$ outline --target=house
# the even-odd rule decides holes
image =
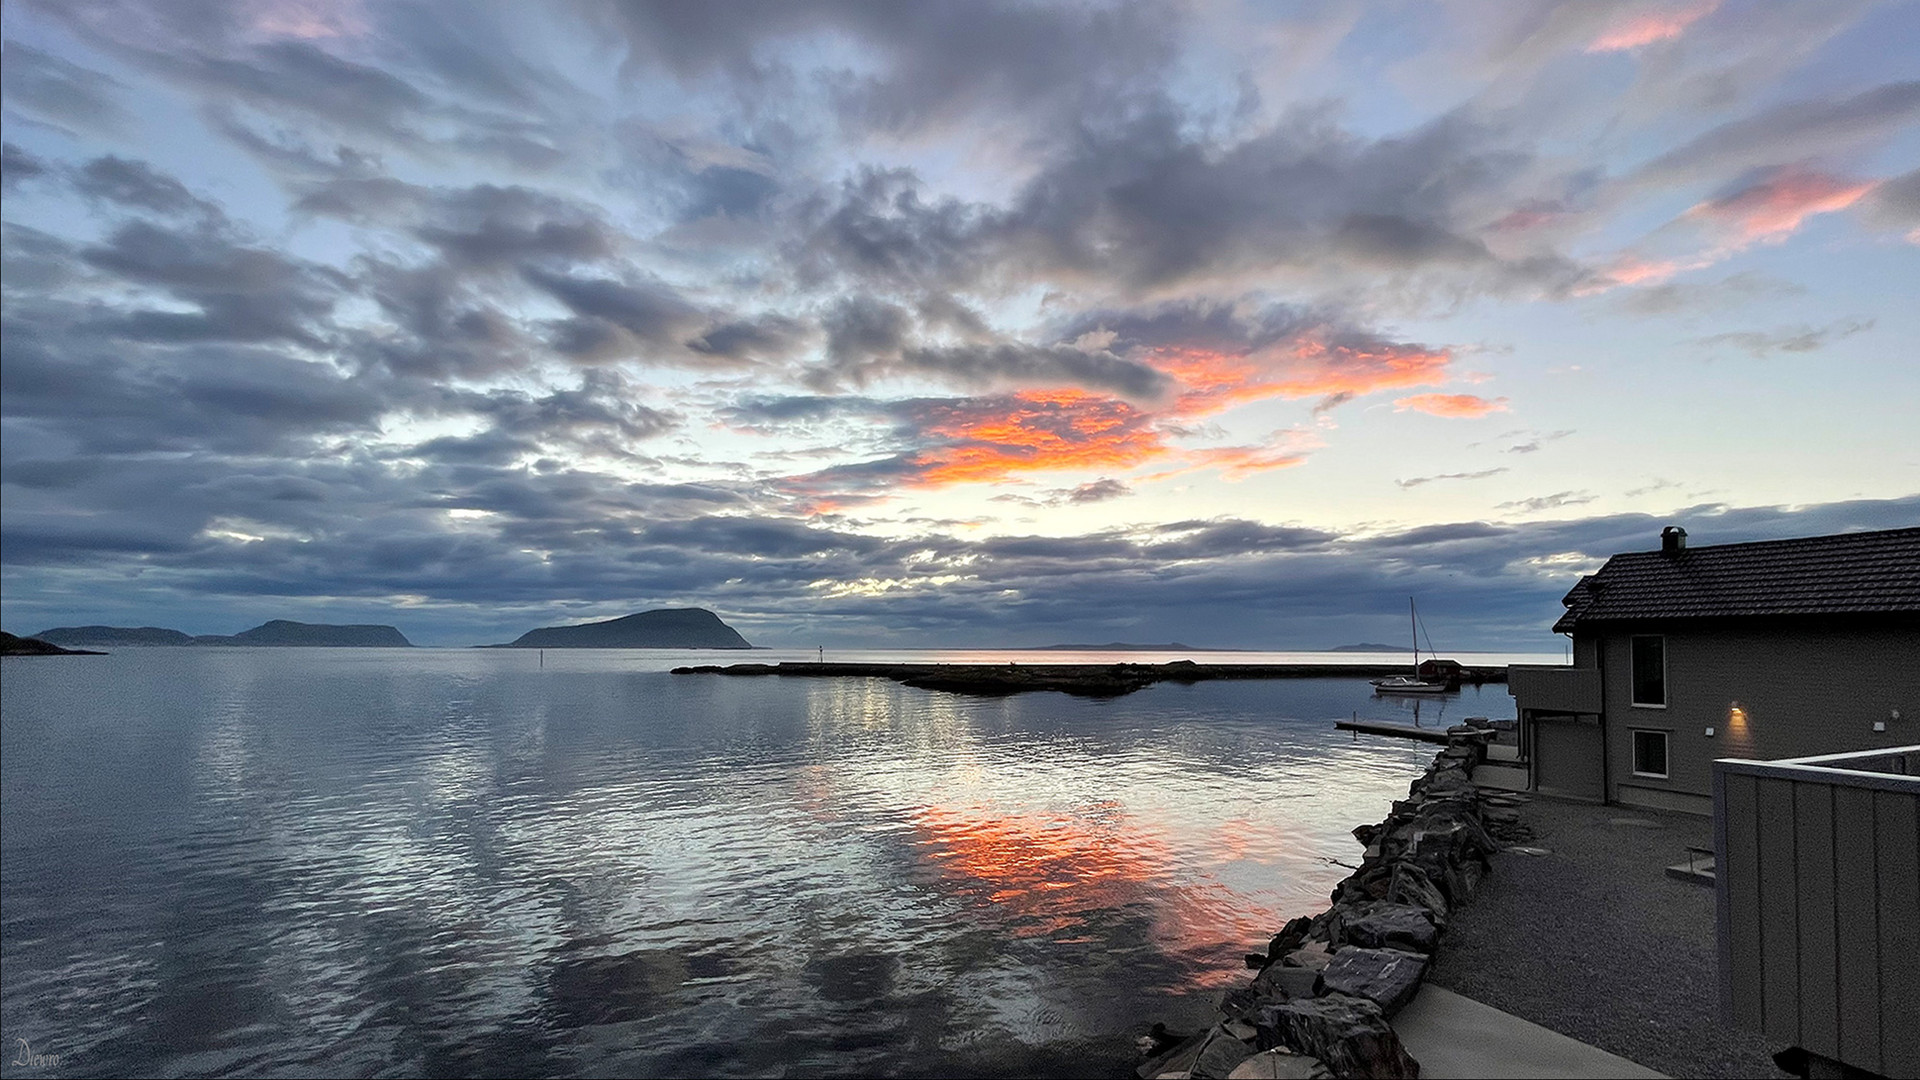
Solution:
[[[1892,747],[1920,740],[1920,527],[1751,543],[1689,547],[1684,529],[1667,527],[1658,550],[1618,554],[1567,592],[1555,631],[1572,636],[1572,666],[1514,665],[1508,673],[1532,790],[1571,798],[1712,813],[1712,762],[1726,758],[1774,760]]]

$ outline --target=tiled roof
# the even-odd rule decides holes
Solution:
[[[1671,555],[1656,551],[1615,554],[1596,574],[1583,578],[1562,600],[1569,610],[1554,625],[1555,632],[1570,632],[1576,623],[1657,619],[1898,614],[1920,615],[1920,527],[1762,542],[1688,548]]]

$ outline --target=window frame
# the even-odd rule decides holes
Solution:
[[[1632,776],[1639,778],[1660,779],[1664,780],[1671,779],[1671,732],[1665,729],[1637,728],[1630,728],[1630,769]],[[1645,771],[1641,769],[1640,736],[1659,736],[1662,752],[1662,763],[1665,771],[1659,772]]]
[[[1629,702],[1631,707],[1643,709],[1667,709],[1668,703],[1667,672],[1668,668],[1664,634],[1629,634]],[[1659,641],[1660,662],[1659,683],[1661,700],[1657,702],[1644,702],[1637,699],[1640,682],[1635,643],[1641,640]]]

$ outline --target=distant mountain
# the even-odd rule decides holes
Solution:
[[[658,609],[600,622],[534,629],[509,644],[492,646],[502,648],[668,648],[747,649],[753,648],[740,634],[707,609],[690,608],[686,609]]]
[[[128,647],[149,646],[183,646],[193,644],[194,639],[181,631],[156,627],[119,627],[99,625],[51,628],[36,635],[37,639],[64,646]]]
[[[154,627],[118,627],[97,625],[52,628],[35,636],[56,645],[118,647],[210,645],[289,647],[306,646],[361,647],[411,647],[411,643],[395,627],[383,625],[348,625],[308,624],[286,620],[272,620],[252,629],[233,635],[189,635],[177,630]]]
[[[1199,651],[1192,646],[1176,642],[1161,644],[1146,644],[1112,642],[1104,644],[1059,644],[1037,647],[1037,650],[1086,651]],[[1233,651],[1231,650],[1206,650],[1210,651]]]
[[[1334,647],[1323,651],[1332,652],[1393,652],[1408,651],[1408,647],[1375,643],[1357,643]]]
[[[0,630],[0,655],[10,656],[61,655],[103,655],[92,651],[68,649],[38,638],[23,638]]]
[[[281,647],[412,647],[412,643],[393,626],[360,624],[350,625],[309,624],[285,620],[273,620],[236,635],[205,635],[192,638],[193,644]]]

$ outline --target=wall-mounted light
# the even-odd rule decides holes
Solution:
[[[1746,733],[1748,721],[1748,713],[1737,702],[1731,704],[1728,711],[1727,726],[1731,735],[1742,736]]]

